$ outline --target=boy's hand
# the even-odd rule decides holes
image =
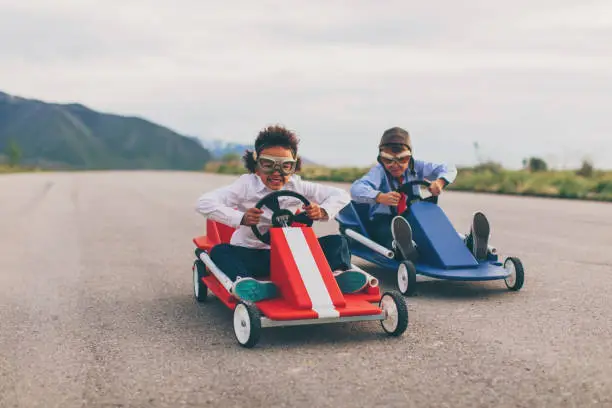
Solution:
[[[437,196],[442,193],[442,189],[446,186],[446,182],[442,179],[438,179],[431,183],[431,184],[428,189],[433,196]]]
[[[245,213],[242,219],[241,223],[242,225],[251,226],[257,225],[260,221],[261,214],[263,213],[263,210],[255,208],[249,208]]]
[[[327,217],[327,214],[324,209],[323,209],[317,204],[313,203],[312,202],[310,206],[303,206],[309,218],[313,220],[318,220],[323,219]]]
[[[376,198],[376,202],[380,204],[391,206],[397,206],[401,197],[401,194],[397,192],[391,192],[387,193],[380,193]]]

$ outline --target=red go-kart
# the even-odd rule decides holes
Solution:
[[[206,235],[194,238],[196,258],[193,267],[194,296],[198,302],[205,302],[210,291],[233,312],[233,325],[236,338],[243,347],[252,347],[259,341],[261,328],[271,327],[378,320],[387,334],[394,336],[400,336],[408,327],[408,311],[405,301],[398,291],[390,291],[382,294],[377,284],[368,285],[359,293],[345,294],[341,292],[312,227],[312,222],[305,213],[295,214],[289,210],[280,208],[279,197],[288,196],[297,198],[307,205],[311,204],[306,198],[296,192],[281,190],[269,194],[256,204],[257,208],[266,207],[272,211],[272,227],[263,235],[256,226],[252,227],[253,232],[261,241],[269,244],[271,249],[271,268],[269,277],[260,279],[274,282],[279,290],[279,297],[254,303],[243,301],[232,295],[232,281],[214,263],[208,254],[215,245],[229,242],[235,228],[208,219]]]

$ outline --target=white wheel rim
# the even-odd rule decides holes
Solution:
[[[199,297],[199,280],[197,267],[195,264],[193,267],[193,277],[194,289],[194,293],[196,297]]]
[[[382,310],[386,312],[386,318],[382,322],[383,327],[389,332],[395,331],[399,323],[398,316],[398,309],[396,304],[394,300],[391,296],[385,295],[381,301],[381,306]]]
[[[407,269],[406,265],[402,263],[399,267],[398,269],[397,276],[398,286],[399,290],[403,293],[406,293],[408,289],[409,283],[408,269]]]
[[[509,271],[510,275],[504,279],[508,287],[514,287],[516,283],[516,269],[514,263],[509,259],[504,263],[504,268]]]
[[[236,336],[238,340],[241,344],[246,344],[249,340],[251,329],[250,319],[247,308],[244,304],[238,304],[235,309],[234,314],[234,329]]]

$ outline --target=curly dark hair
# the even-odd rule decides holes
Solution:
[[[286,148],[292,151],[293,157],[297,159],[296,168],[296,172],[300,171],[301,167],[301,158],[297,156],[298,145],[300,141],[295,133],[279,125],[273,125],[266,128],[259,132],[254,145],[256,151],[246,150],[242,158],[246,168],[251,173],[255,173],[257,164],[256,157],[263,149],[273,147],[281,147]]]

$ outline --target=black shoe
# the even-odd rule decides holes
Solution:
[[[394,244],[394,249],[398,250],[404,260],[412,260],[416,258],[417,253],[412,240],[412,230],[407,220],[401,216],[397,216],[393,218],[391,227]]]
[[[483,260],[487,259],[488,251],[488,241],[490,234],[490,225],[485,215],[481,212],[476,212],[474,215],[470,233],[466,239],[466,244],[477,260]]]

